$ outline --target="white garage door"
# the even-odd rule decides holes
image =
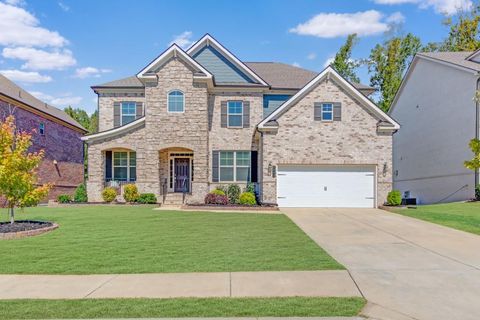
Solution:
[[[364,207],[371,208],[375,206],[375,175],[373,166],[366,167],[360,166],[279,166],[277,174],[277,202],[280,207]]]

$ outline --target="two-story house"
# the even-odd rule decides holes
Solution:
[[[18,130],[27,132],[32,134],[32,144],[29,150],[33,152],[44,150],[44,157],[37,171],[39,184],[52,183],[54,186],[50,192],[47,199],[57,199],[58,194],[73,194],[76,187],[84,181],[84,149],[81,137],[88,131],[63,111],[47,104],[38,99],[4,76],[0,74],[0,122],[12,114],[15,118],[15,122]]]
[[[373,207],[384,202],[391,185],[392,134],[399,128],[398,124],[367,98],[372,88],[358,84],[349,83],[330,66],[319,74],[282,63],[262,62],[243,62],[211,36],[207,34],[186,51],[174,44],[149,64],[135,76],[92,87],[98,95],[99,121],[99,133],[82,138],[88,145],[88,175],[87,188],[90,201],[101,201],[101,191],[106,186],[120,186],[125,183],[135,183],[141,192],[152,192],[161,199],[182,192],[187,203],[203,203],[205,195],[219,184],[236,183],[244,187],[248,181],[256,184],[262,203],[275,203],[281,206],[336,207]]]

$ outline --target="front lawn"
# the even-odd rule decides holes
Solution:
[[[395,209],[395,212],[404,215],[424,220],[460,230],[480,235],[480,202],[472,202],[464,203],[457,202],[455,203],[417,206],[417,209]]]
[[[166,211],[157,211],[145,206],[79,206],[75,207],[57,208],[39,207],[26,209],[24,214],[17,210],[17,219],[37,219],[57,222],[60,227],[55,231],[39,236],[15,240],[0,240],[0,273],[13,274],[89,274],[189,272],[252,271],[318,270],[343,268],[290,220],[282,214],[221,213]],[[6,210],[2,210],[2,219],[6,219]]]
[[[366,302],[363,298],[325,298],[293,297],[291,298],[192,298],[170,299],[93,299],[71,300],[6,300],[0,301],[0,308],[3,319],[44,319],[113,318],[202,317],[278,317],[301,316],[331,317],[338,316],[354,316],[358,314]]]

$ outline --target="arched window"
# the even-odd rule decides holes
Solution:
[[[184,94],[182,91],[178,90],[173,90],[168,93],[168,112],[184,112],[184,106],[185,102],[184,98]]]

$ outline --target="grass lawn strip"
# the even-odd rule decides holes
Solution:
[[[287,217],[281,214],[223,213],[167,211],[152,210],[151,206],[74,206],[55,208],[43,207],[27,208],[23,214],[18,210],[17,219],[44,220],[59,223],[59,228],[49,233],[24,239],[0,241],[0,273],[7,274],[104,274],[196,272],[275,271],[344,269],[341,265],[333,259]],[[2,218],[6,219],[6,210],[1,210]]]
[[[354,316],[358,314],[365,304],[365,300],[361,298],[325,298],[293,297],[289,298],[202,298],[160,299],[92,299],[70,300],[0,300],[1,319],[42,319],[105,318],[187,317],[268,317],[311,316],[325,317],[342,316]]]
[[[395,212],[403,215],[424,220],[456,229],[480,235],[480,202],[470,202],[466,203],[460,202],[455,203],[417,206],[417,209],[394,209]]]

